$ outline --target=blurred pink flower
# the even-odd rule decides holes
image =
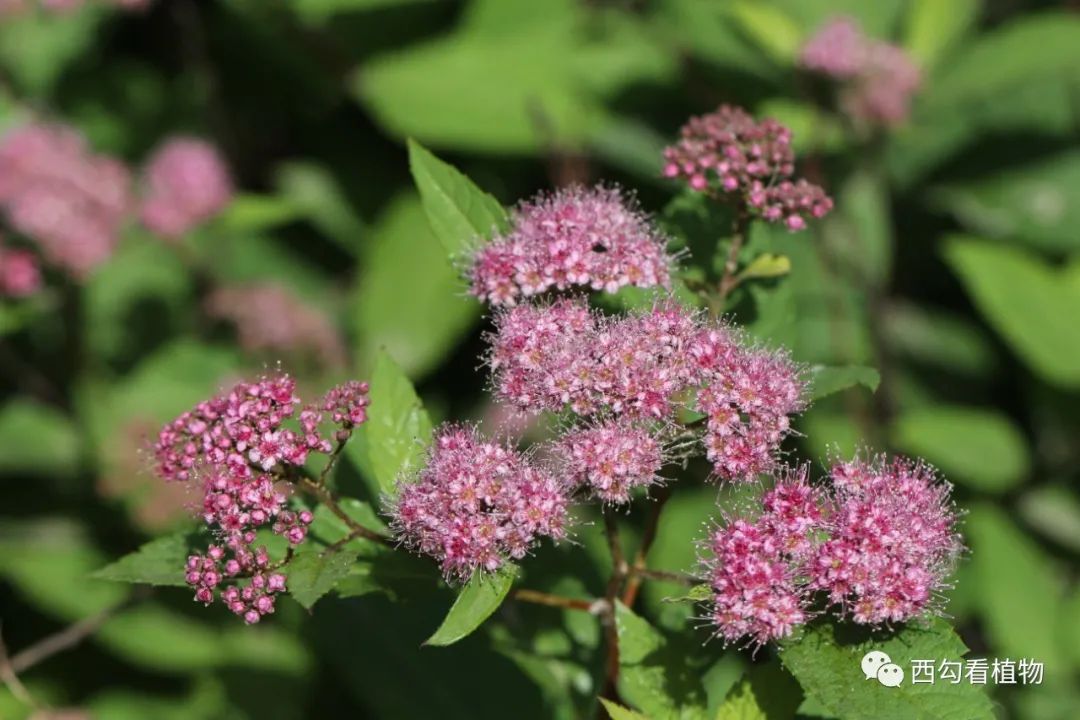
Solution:
[[[0,205],[6,212],[13,228],[37,243],[46,259],[79,278],[84,278],[111,255],[118,241],[122,224],[132,205],[128,169],[120,162],[110,157],[93,154],[77,131],[62,125],[36,123],[14,129],[0,140]]]
[[[186,137],[175,137],[168,140],[153,154],[144,171],[144,195],[140,212],[142,221],[151,231],[170,239],[176,239],[216,214],[228,204],[233,194],[233,185],[226,165],[215,147],[202,140]]]
[[[22,249],[6,248],[0,245],[0,297],[24,298],[33,295],[41,289],[42,283],[41,273],[36,257],[30,252]]]

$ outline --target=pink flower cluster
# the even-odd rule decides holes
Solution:
[[[668,285],[671,259],[666,252],[666,239],[640,210],[616,188],[600,186],[588,189],[576,186],[520,204],[513,214],[511,231],[479,249],[474,256],[469,273],[472,294],[494,305],[514,305],[522,299],[553,290],[581,287],[613,293],[624,286],[651,287]]]
[[[242,477],[230,472],[210,471],[204,482],[203,518],[219,537],[220,544],[211,545],[205,555],[193,555],[188,558],[185,577],[186,582],[196,589],[195,600],[208,605],[214,601],[216,588],[226,583],[247,579],[246,585],[230,584],[221,591],[221,599],[230,610],[250,624],[258,622],[262,616],[274,612],[275,594],[285,590],[286,578],[283,574],[274,572],[265,546],[255,546],[257,528],[270,524],[273,532],[284,537],[294,546],[303,542],[313,517],[309,511],[294,512],[286,509],[287,495],[275,488],[273,479],[266,475]]]
[[[870,462],[858,461],[835,464],[830,473],[835,491],[828,525],[829,539],[819,548],[811,570],[813,588],[826,591],[830,602],[836,604],[857,623],[872,624],[899,622],[918,615],[932,606],[935,593],[943,588],[963,547],[956,529],[956,512],[950,501],[950,484],[939,482],[932,467],[902,459],[890,461],[881,456]]]
[[[746,346],[729,329],[720,327],[700,333],[691,349],[701,376],[702,387],[697,398],[699,410],[707,415],[706,452],[720,477],[748,481],[758,474],[770,472],[777,465],[776,450],[791,428],[789,417],[803,410],[805,382],[799,377],[799,368],[784,353]]]
[[[921,75],[918,67],[902,49],[886,42],[873,40],[865,36],[857,21],[848,17],[840,17],[832,20],[820,29],[805,45],[800,56],[800,64],[805,68],[842,82],[841,105],[851,117],[862,122],[889,126],[901,123],[908,117],[911,98],[921,85]]]
[[[308,510],[294,511],[287,508],[288,495],[275,483],[288,477],[280,471],[283,466],[303,464],[310,452],[331,453],[332,445],[319,429],[327,415],[337,428],[337,438],[342,439],[367,418],[368,384],[354,381],[332,388],[316,403],[300,410],[294,430],[285,426],[301,404],[295,393],[295,381],[287,375],[277,375],[238,385],[184,413],[161,429],[155,448],[158,474],[165,480],[187,481],[199,477],[203,489],[202,518],[219,539],[204,555],[194,555],[188,559],[186,581],[196,589],[195,600],[208,604],[214,601],[216,588],[230,582],[221,592],[221,599],[232,611],[251,624],[274,609],[274,595],[285,589],[285,575],[275,572],[265,548],[255,546],[258,529],[266,527],[295,546],[304,541],[313,516]],[[249,580],[242,588],[237,582]]]
[[[664,463],[664,446],[647,427],[621,420],[609,420],[593,426],[573,430],[562,436],[554,448],[561,462],[561,470],[572,486],[588,488],[592,496],[608,503],[619,504],[629,502],[633,488],[652,486],[662,480],[658,474]]]
[[[233,194],[233,186],[228,169],[215,147],[199,139],[187,137],[175,137],[170,139],[152,155],[144,172],[145,189],[140,214],[143,224],[152,231],[166,238],[175,239],[212,217],[228,204]]]
[[[692,313],[672,303],[617,318],[599,317],[579,301],[561,300],[547,306],[527,305],[505,310],[497,316],[489,360],[494,376],[495,397],[527,412],[572,410],[582,416],[604,413],[670,421],[683,395],[698,387],[698,408],[708,416],[705,445],[719,477],[746,480],[776,467],[775,452],[790,429],[789,416],[802,410],[804,385],[797,366],[783,354],[747,346],[734,332],[719,324],[705,322]]]
[[[132,204],[129,173],[122,163],[110,157],[94,154],[77,132],[67,126],[47,124],[29,124],[11,131],[0,140],[0,204],[13,228],[36,242],[45,258],[75,276],[83,278],[111,255],[118,241],[122,224]]]
[[[214,290],[204,302],[209,316],[228,321],[235,325],[241,347],[251,353],[294,353],[310,356],[323,365],[339,367],[345,364],[345,349],[339,333],[324,313],[305,303],[284,287],[276,284],[259,284],[255,285],[224,287]]]
[[[722,105],[716,112],[691,118],[681,129],[679,142],[665,149],[665,177],[685,179],[693,190],[720,192],[737,197],[740,202],[769,222],[784,222],[791,231],[805,229],[808,218],[821,218],[832,209],[832,201],[822,189],[803,180],[792,180],[794,161],[790,130],[771,118],[758,122],[741,108]]]
[[[697,329],[696,317],[673,303],[660,305],[650,311],[615,318],[596,315],[581,301],[565,299],[546,306],[524,305],[497,314],[488,362],[494,374],[495,396],[526,412],[558,411],[566,407],[581,415],[592,415],[602,411],[639,417],[667,418],[674,410],[673,396],[693,382],[692,369],[687,351]]]
[[[36,257],[30,252],[26,250],[6,247],[0,244],[0,298],[24,298],[36,294],[41,288],[42,282],[41,273]]]
[[[757,645],[786,636],[809,618],[818,591],[842,615],[859,623],[876,625],[906,621],[932,611],[934,594],[942,590],[963,545],[955,529],[958,517],[949,499],[950,485],[938,481],[933,471],[921,464],[880,458],[872,462],[837,463],[831,470],[832,488],[810,486],[805,468],[783,474],[763,497],[758,513],[726,520],[710,537],[710,555],[703,561],[714,593],[711,614],[717,632],[727,643],[745,639]]]
[[[437,432],[425,467],[414,481],[399,481],[397,499],[390,511],[395,534],[406,546],[437,559],[447,579],[465,582],[477,571],[496,571],[509,559],[521,559],[544,536],[559,539],[564,538],[568,499],[564,487],[549,473],[512,448],[482,439],[474,429],[457,426],[445,426]]]

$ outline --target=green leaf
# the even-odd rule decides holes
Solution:
[[[987,492],[1003,492],[1021,483],[1030,470],[1030,460],[1026,442],[1021,432],[1007,416],[991,409],[958,406],[933,405],[913,408],[902,413],[894,422],[891,433],[892,440],[897,448],[914,456],[922,457],[937,466],[950,479]]]
[[[769,253],[765,253],[754,258],[743,270],[739,275],[741,279],[780,277],[789,273],[791,269],[791,261],[787,256]]]
[[[309,537],[312,542],[329,545],[342,539],[351,533],[351,528],[325,505],[321,504],[314,509],[312,522],[309,527]],[[340,497],[338,501],[338,507],[354,520],[365,527],[378,532],[386,531],[386,525],[369,503],[351,497]],[[384,549],[382,545],[363,538],[356,538],[345,546],[358,550],[369,550],[375,547]]]
[[[258,232],[273,229],[297,220],[301,215],[300,210],[287,199],[279,196],[248,193],[235,195],[229,205],[215,221],[227,232]]]
[[[352,300],[352,317],[360,345],[358,356],[371,357],[377,349],[383,348],[396,359],[409,376],[418,377],[434,368],[474,324],[480,314],[480,306],[474,299],[462,297],[464,286],[446,253],[433,234],[417,199],[412,196],[401,196],[392,202],[364,245],[359,277]]]
[[[861,385],[875,392],[880,381],[880,376],[876,369],[864,366],[829,367],[816,365],[810,368],[808,374],[811,386],[811,399],[816,400],[856,385]]]
[[[982,0],[951,0],[945,3],[938,0],[913,0],[909,5],[906,22],[904,47],[925,71],[935,66],[974,26],[982,9]]]
[[[57,13],[40,10],[21,13],[15,17],[4,17],[0,24],[0,62],[23,89],[35,96],[44,96],[48,94],[69,65],[91,48],[99,33],[99,27],[106,14],[101,7],[89,3],[72,12]]]
[[[466,252],[480,240],[488,239],[494,231],[506,229],[508,216],[497,200],[479,188],[468,178],[455,168],[439,159],[411,138],[408,142],[410,169],[432,230],[451,258],[456,258]]]
[[[193,539],[194,535],[190,532],[182,532],[153,540],[141,546],[138,550],[93,573],[94,578],[118,582],[145,584],[160,586],[186,586],[184,575],[185,562],[194,546]]]
[[[931,190],[931,197],[934,203],[947,209],[971,230],[994,237],[1014,238],[1042,249],[1057,251],[1080,249],[1080,241],[1075,230],[1080,221],[1080,151],[1058,154],[997,173],[980,175],[976,179],[947,185]]]
[[[410,5],[431,4],[439,0],[291,0],[289,6],[300,18],[303,22],[313,25],[321,25],[330,21],[335,15],[391,8]]]
[[[1063,618],[1064,578],[1060,571],[1034,540],[1021,531],[1000,508],[985,502],[971,509],[965,523],[965,533],[970,544],[978,607],[993,648],[1004,657],[1033,657],[1045,663],[1049,682],[1058,674],[1063,680],[1068,670],[1064,644],[1057,627]]]
[[[361,427],[362,443],[356,443],[356,434],[346,450],[371,477],[376,482],[378,491],[388,495],[393,494],[398,477],[416,467],[423,455],[432,433],[432,424],[411,382],[389,354],[380,351],[371,376],[368,419]]]
[[[687,649],[677,647],[651,625],[620,602],[616,608],[616,627],[618,632],[620,669],[619,696],[654,720],[681,718],[687,720],[705,719],[707,699],[698,669],[690,667],[686,661]]]
[[[310,610],[319,599],[335,588],[337,584],[347,576],[356,559],[355,553],[342,550],[335,551],[303,552],[296,555],[285,568],[288,574],[288,589],[293,598],[306,609]]]
[[[1043,12],[1022,16],[982,35],[959,54],[934,78],[922,101],[926,112],[944,107],[970,103],[985,99],[1009,96],[1011,90],[1039,77],[1055,74],[1075,75],[1080,65],[1080,18],[1068,12]]]
[[[911,684],[911,662],[917,659],[931,659],[936,663],[961,660],[967,649],[945,620],[935,617],[924,627],[909,625],[897,633],[872,636],[862,628],[837,626],[828,621],[809,628],[803,634],[784,643],[779,656],[784,665],[795,677],[808,697],[816,702],[830,714],[849,720],[994,720],[991,701],[980,686],[969,684]],[[871,650],[882,651],[904,670],[905,680],[899,687],[884,687],[873,678],[867,679],[861,669],[861,658]]]
[[[976,325],[977,319],[908,302],[897,302],[887,310],[883,329],[890,347],[915,361],[943,368],[965,376],[987,377],[997,366],[996,354],[988,334]]]
[[[56,409],[27,400],[14,399],[0,407],[0,471],[11,473],[27,473],[45,475],[72,475],[77,471],[80,451],[80,439],[76,429],[68,417]]]
[[[487,618],[497,610],[509,592],[515,578],[517,569],[514,565],[509,564],[494,573],[484,573],[476,572],[466,585],[462,588],[444,620],[436,631],[425,641],[423,645],[446,646],[455,643],[474,632]]]
[[[1080,386],[1080,364],[1074,360],[1080,356],[1080,328],[1074,320],[1080,312],[1080,284],[1076,266],[1064,271],[1054,268],[1019,249],[963,237],[954,237],[947,240],[944,257],[960,278],[979,309],[991,325],[1005,338],[1016,353],[1037,373],[1053,383],[1073,387]]]
[[[785,66],[793,63],[803,42],[803,28],[789,15],[782,9],[770,3],[751,0],[738,0],[729,6],[736,24],[779,64]]]
[[[851,267],[864,284],[870,287],[882,287],[891,277],[895,241],[893,236],[891,212],[887,186],[879,174],[866,171],[859,171],[851,175],[842,187],[837,201],[838,211],[830,216],[825,225],[826,239],[832,247],[832,254]]]
[[[651,720],[646,716],[631,710],[605,698],[599,698],[600,701],[611,720]]]
[[[289,162],[278,166],[275,172],[275,184],[280,194],[287,199],[291,206],[329,239],[334,241],[339,247],[350,253],[355,253],[361,247],[366,236],[364,222],[354,209],[340,184],[330,172],[320,165],[304,162]]]
[[[795,717],[796,712],[803,700],[803,693],[797,682],[775,660],[767,663],[753,665],[743,678],[730,690],[713,720],[790,720]]]
[[[1080,554],[1080,503],[1075,494],[1062,487],[1052,486],[1035,487],[1021,497],[1018,504],[1018,510],[1021,517],[1028,525],[1045,536]]]

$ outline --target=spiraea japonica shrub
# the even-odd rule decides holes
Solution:
[[[668,686],[683,668],[673,643],[634,612],[643,585],[686,586],[670,600],[694,604],[698,621],[684,624],[681,634],[716,651],[745,651],[761,663],[779,656],[786,672],[807,683],[801,650],[834,641],[833,631],[951,645],[944,596],[964,547],[949,484],[925,462],[863,450],[819,469],[789,460],[794,421],[817,397],[858,383],[877,384],[869,368],[819,367],[796,362],[785,348],[761,341],[729,311],[757,284],[783,282],[784,265],[756,239],[761,227],[814,239],[809,231],[835,207],[828,191],[798,174],[789,128],[725,104],[688,122],[662,158],[671,191],[726,221],[724,236],[678,240],[626,190],[609,184],[571,186],[527,199],[507,212],[457,170],[412,143],[410,161],[432,227],[462,270],[461,291],[486,304],[489,324],[480,358],[491,398],[530,432],[513,436],[498,424],[449,420],[434,427],[399,369],[384,355],[367,381],[354,380],[302,399],[295,380],[281,367],[247,379],[196,405],[161,428],[151,454],[161,482],[187,485],[203,530],[180,540],[163,539],[103,570],[102,577],[137,580],[153,566],[215,613],[220,605],[247,624],[266,623],[289,595],[309,610],[323,595],[406,594],[400,583],[447,584],[458,598],[427,644],[448,645],[470,634],[507,600],[586,615],[602,636],[593,695],[660,717],[702,717],[701,697]],[[140,219],[167,241],[213,214],[230,191],[228,176],[201,144],[181,138],[156,153],[147,173]],[[267,292],[274,320],[229,311],[238,290],[220,289],[209,300],[214,315],[239,324],[241,341],[264,353],[299,345],[333,359],[335,343],[294,303]],[[715,488],[714,520],[699,529],[694,562],[674,567],[653,566],[649,550],[664,534],[663,509],[689,477]],[[853,27],[825,29],[802,54],[805,68],[851,82],[842,105],[865,120],[890,121],[901,102],[851,96],[871,79],[852,78],[841,52],[882,54],[879,48],[851,49]],[[566,582],[530,586],[530,561],[538,554],[587,552],[585,536],[603,534],[609,569],[602,592],[584,593],[568,562]],[[377,510],[345,495],[335,474],[343,454],[352,456],[379,489]],[[634,553],[626,533],[629,517],[638,522]]]

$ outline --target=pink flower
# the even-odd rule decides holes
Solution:
[[[209,315],[230,322],[236,326],[240,344],[247,352],[274,355],[290,352],[312,357],[328,366],[339,367],[345,364],[345,349],[339,333],[325,314],[302,301],[283,286],[272,284],[259,284],[243,286],[227,286],[214,290],[206,300],[205,306]]]
[[[890,126],[902,123],[908,117],[911,98],[921,85],[921,74],[914,62],[901,48],[885,42],[873,40],[865,36],[856,20],[846,17],[831,20],[824,26],[804,46],[800,58],[801,66],[841,82],[841,106],[848,115],[860,122]]]
[[[122,224],[131,206],[129,174],[125,166],[114,158],[93,154],[77,132],[63,125],[29,124],[9,132],[0,142],[0,203],[14,229],[36,242],[45,258],[78,278],[84,278],[111,255],[118,241]]]
[[[857,458],[850,462],[834,464],[831,473],[834,489],[828,521],[829,539],[820,546],[810,566],[811,588],[825,590],[829,600],[857,623],[874,624],[904,621],[933,610],[936,595],[946,588],[948,578],[963,547],[957,529],[957,513],[949,497],[952,486],[939,480],[931,467],[919,462],[880,456],[868,462]]]
[[[185,137],[173,137],[154,153],[145,170],[145,193],[140,213],[143,223],[152,231],[167,238],[175,239],[212,217],[228,204],[233,194],[232,182],[227,168],[215,147],[202,140]]]
[[[469,274],[472,294],[494,305],[514,305],[522,299],[553,290],[583,287],[612,293],[625,286],[652,287],[668,285],[671,260],[665,249],[667,241],[640,210],[616,188],[599,186],[587,189],[575,186],[523,203],[513,212],[512,230],[476,251]]]
[[[705,329],[699,333],[690,351],[698,366],[703,386],[697,397],[698,409],[707,415],[706,450],[718,476],[725,479],[748,481],[758,474],[771,472],[776,466],[779,446],[790,430],[790,417],[804,409],[805,382],[799,378],[799,368],[783,353],[745,346],[729,328]]]
[[[482,439],[474,429],[451,425],[442,427],[436,434],[425,466],[414,480],[400,480],[397,487],[398,495],[390,511],[394,533],[405,545],[418,552],[436,558],[448,579],[465,582],[477,571],[496,571],[509,559],[520,559],[544,536],[559,539],[564,538],[568,498],[563,486],[550,474],[510,447]]]
[[[690,118],[681,130],[679,142],[665,149],[665,177],[685,179],[694,191],[708,191],[733,198],[735,202],[753,211],[767,221],[784,223],[792,231],[805,229],[808,218],[820,218],[831,210],[832,202],[822,189],[802,179],[792,180],[794,169],[794,155],[791,145],[791,131],[770,117],[758,122],[741,108],[723,104],[716,112]]]
[[[596,425],[573,430],[560,438],[554,449],[562,464],[562,471],[572,486],[588,488],[593,496],[607,503],[629,503],[631,490],[638,487],[648,487],[661,481],[658,473],[664,462],[663,445],[647,428],[624,421],[610,420]]]
[[[23,298],[33,295],[41,289],[42,283],[41,274],[36,257],[28,251],[0,246],[0,297]]]

